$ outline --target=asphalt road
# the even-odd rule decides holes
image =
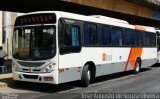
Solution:
[[[78,81],[57,85],[45,84],[41,84],[25,82],[18,82],[14,81],[11,79],[6,80],[9,84],[10,85],[6,88],[0,88],[0,91],[2,98],[9,97],[14,97],[17,99],[68,99],[91,99],[93,98],[98,99],[105,98],[103,99],[114,98],[118,98],[116,99],[125,98],[127,99],[132,98],[136,98],[138,99],[140,97],[145,99],[148,98],[155,98],[159,99],[160,97],[160,86],[160,65],[155,65],[153,66],[148,68],[142,69],[140,73],[135,75],[130,71],[128,72],[120,73],[109,75],[104,76],[96,78],[94,82],[91,83],[89,87],[85,88],[81,87],[79,82]]]

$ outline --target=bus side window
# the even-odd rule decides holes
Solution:
[[[150,45],[150,35],[149,34],[151,33],[147,32],[146,33],[146,46],[149,47]]]
[[[146,34],[148,33],[144,32],[143,33],[143,44],[146,48],[147,44],[147,43],[146,39],[147,41],[146,37],[147,39]]]
[[[97,28],[95,24],[85,23],[84,26],[84,40],[85,46],[96,46],[98,43],[98,37]]]
[[[64,40],[65,46],[71,46],[71,38],[72,40],[70,30],[70,25],[68,23],[65,28],[64,36]]]
[[[146,32],[146,43],[147,47],[155,47],[156,45],[156,34],[148,32]]]
[[[59,31],[58,35],[59,33],[58,37],[59,41],[59,45],[60,47],[65,46],[65,40],[64,42],[65,38],[64,33],[65,35],[64,31],[65,33],[65,28],[66,24],[64,23],[62,19],[60,19],[58,29],[59,29],[58,33]]]
[[[138,44],[138,34],[136,30],[133,31],[134,39],[134,46],[136,46],[137,48]]]
[[[80,44],[80,31],[79,26],[72,25],[74,26],[71,26],[72,40],[72,47],[78,47]]]
[[[112,27],[112,45],[115,46],[122,46],[122,37],[123,29],[121,28],[116,27]]]
[[[150,33],[150,46],[155,47],[156,45],[156,34],[152,33]]]
[[[64,54],[71,53],[79,52],[81,48],[81,39],[80,41],[81,37],[80,38],[81,34],[80,27],[79,25],[69,24],[62,24],[62,23],[58,26],[60,27],[59,40],[60,50],[60,54]]]
[[[141,47],[143,46],[143,31],[137,31],[138,35],[137,34],[138,40],[138,46]]]
[[[98,25],[98,28],[97,28],[99,36],[99,45],[102,46],[110,46],[111,44],[111,39],[110,41],[111,35],[110,30],[110,26],[100,25]]]
[[[126,46],[133,46],[134,44],[134,35],[132,30],[130,29],[124,29],[123,36],[124,36],[123,39],[124,37],[123,41],[123,45]]]

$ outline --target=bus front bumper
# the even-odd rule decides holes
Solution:
[[[42,83],[57,84],[58,84],[58,70],[56,71],[57,70],[53,71],[50,73],[28,73],[13,71],[13,79],[19,81],[33,82]]]

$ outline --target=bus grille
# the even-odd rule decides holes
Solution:
[[[38,79],[38,75],[29,75],[23,74],[24,78],[29,79]]]
[[[42,66],[45,62],[39,62],[37,63],[33,62],[35,63],[29,62],[22,62],[18,61],[18,62],[21,66],[30,67],[38,67]]]

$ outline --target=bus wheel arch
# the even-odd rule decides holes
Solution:
[[[94,63],[91,61],[90,61],[86,63],[85,64],[82,70],[81,76],[81,80],[82,86],[86,87],[89,86],[91,80],[92,81],[95,77],[96,71],[96,67]]]

